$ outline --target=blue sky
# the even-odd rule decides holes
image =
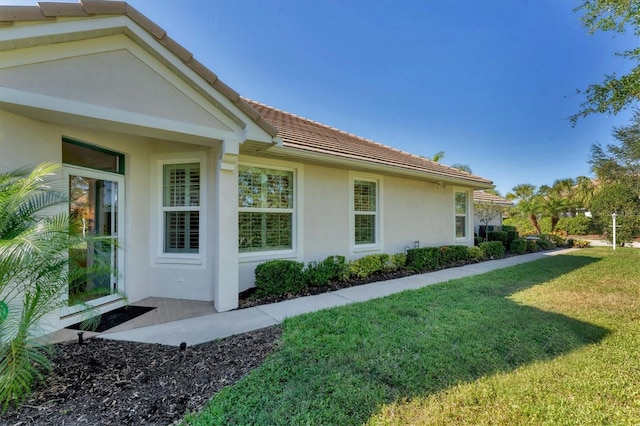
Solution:
[[[580,2],[565,0],[298,0],[132,0],[128,2],[163,28],[241,95],[412,153],[429,157],[439,151],[445,151],[444,164],[460,163],[469,165],[475,174],[491,179],[503,195],[518,183],[550,184],[556,179],[590,174],[588,161],[591,143],[612,143],[612,127],[628,124],[631,111],[614,116],[593,115],[572,126],[567,118],[578,111],[583,98],[575,90],[602,81],[604,74],[627,72],[633,64],[613,53],[637,46],[639,41],[631,35],[603,34],[589,35],[573,10]]]

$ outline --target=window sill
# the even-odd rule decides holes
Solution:
[[[280,251],[272,251],[252,252],[238,253],[239,263],[249,263],[259,261],[264,261],[278,259],[297,259],[299,254],[294,250],[284,250]]]
[[[352,252],[355,253],[375,252],[379,252],[382,250],[381,246],[377,245],[358,245],[352,247]]]
[[[175,256],[165,255],[163,256],[159,256],[155,258],[155,263],[160,264],[180,264],[201,265],[202,263],[202,258],[199,256]]]

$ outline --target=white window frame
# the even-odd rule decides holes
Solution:
[[[241,261],[246,262],[279,258],[297,258],[299,239],[301,235],[300,225],[301,226],[299,207],[301,204],[302,192],[302,171],[301,166],[293,167],[292,165],[279,162],[270,163],[241,161],[238,166],[238,173],[241,166],[249,167],[285,171],[293,173],[293,207],[289,209],[280,209],[260,208],[242,207],[238,206],[238,228],[240,225],[240,213],[245,212],[270,213],[291,213],[291,248],[281,249],[265,250],[241,251],[238,243],[238,254]]]
[[[382,223],[383,211],[382,213],[383,197],[383,181],[382,176],[376,175],[357,173],[350,173],[349,185],[350,213],[349,239],[352,253],[373,252],[379,252],[383,246]],[[369,182],[375,183],[376,187],[376,211],[372,214],[375,218],[375,242],[371,244],[356,244],[355,237],[355,218],[357,214],[363,214],[363,212],[359,212],[355,210],[355,185],[356,181]]]
[[[463,188],[454,188],[453,191],[453,233],[455,242],[466,242],[470,241],[470,219],[471,215],[470,198],[470,190]],[[465,214],[458,214],[456,211],[456,193],[464,193],[466,202],[465,210]],[[458,237],[456,233],[457,217],[465,217],[465,237]]]
[[[153,217],[155,222],[153,226],[155,230],[153,243],[156,248],[155,262],[161,264],[203,264],[206,257],[206,233],[208,194],[208,171],[205,154],[201,153],[188,153],[186,154],[174,154],[156,157],[153,183],[155,187],[153,191],[155,200],[153,204]],[[200,166],[200,183],[199,206],[179,207],[165,207],[163,202],[164,192],[164,165],[170,165],[189,164],[197,162]],[[166,211],[186,211],[184,210],[199,211],[199,230],[198,253],[191,253],[165,252],[165,230],[164,217]]]

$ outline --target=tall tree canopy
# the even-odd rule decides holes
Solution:
[[[630,125],[614,128],[613,135],[619,144],[610,144],[603,147],[600,145],[592,145],[591,150],[591,157],[589,162],[598,179],[606,183],[615,182],[626,182],[637,187],[640,185],[640,111],[636,110],[634,114]]]
[[[571,121],[575,124],[578,119],[593,113],[607,113],[616,114],[640,99],[640,47],[616,53],[639,64],[626,75],[618,76],[614,73],[606,75],[602,83],[589,85],[583,92],[586,98],[578,113],[570,117]],[[632,31],[636,36],[640,36],[640,0],[583,0],[582,4],[575,10],[583,14],[581,18],[583,25],[592,33],[599,31],[612,31],[622,33]]]

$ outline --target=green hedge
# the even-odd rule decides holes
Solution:
[[[504,231],[490,231],[492,232],[488,232],[488,241],[498,241],[502,243],[505,248],[505,250],[508,246],[508,233]]]
[[[487,259],[495,259],[503,257],[505,252],[505,247],[502,242],[498,241],[491,241],[482,243],[479,247],[482,251]]]
[[[438,247],[423,247],[425,248],[408,249],[407,254],[406,265],[408,269],[419,272],[425,272],[440,269],[442,265],[442,254]]]
[[[520,255],[525,253],[527,248],[525,239],[516,239],[511,242],[510,246],[510,250],[512,253]]]
[[[304,271],[304,263],[290,260],[271,260],[258,265],[255,270],[255,285],[257,289],[256,295],[260,296],[269,295],[277,295],[300,291],[306,286],[306,275]]]
[[[332,281],[346,281],[349,277],[348,265],[344,256],[329,256],[321,262],[312,261],[308,263],[305,269],[306,281],[307,285],[312,286],[323,286],[327,285]]]

